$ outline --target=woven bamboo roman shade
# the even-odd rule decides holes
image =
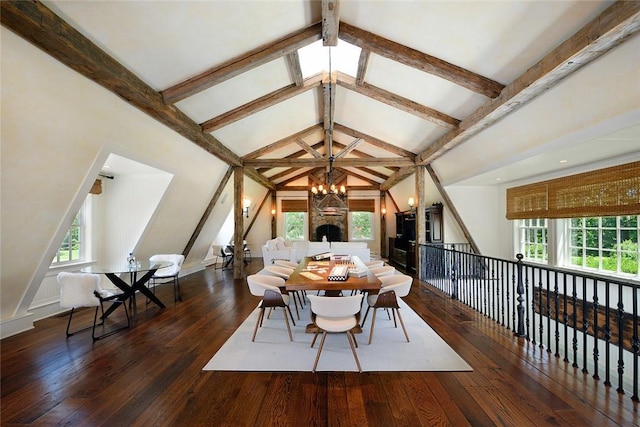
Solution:
[[[283,199],[281,202],[281,212],[308,212],[308,206],[307,208],[308,203],[306,199]]]
[[[564,218],[610,216],[640,214],[640,161],[622,165],[507,189],[507,219]]]
[[[349,199],[348,203],[349,207],[349,211],[358,212],[375,212],[375,203],[374,199]]]

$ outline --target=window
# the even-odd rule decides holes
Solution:
[[[569,238],[569,265],[597,270],[603,272],[619,274],[629,274],[638,275],[638,215],[627,215],[625,216],[607,217],[576,218],[568,220]]]
[[[88,228],[87,223],[88,214],[89,196],[84,203],[74,218],[70,227],[60,245],[52,262],[52,265],[57,265],[67,263],[83,261],[86,257],[85,254],[87,250],[87,232]]]
[[[350,212],[351,217],[350,221],[351,227],[351,240],[374,240],[373,231],[373,212]]]
[[[519,252],[523,254],[525,260],[540,262],[548,262],[548,231],[546,219],[525,219],[519,221]]]
[[[304,240],[305,236],[305,212],[283,212],[284,219],[285,231],[285,238],[293,240]]]

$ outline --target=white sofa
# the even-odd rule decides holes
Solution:
[[[362,262],[370,262],[370,250],[365,242],[328,242],[290,241],[281,237],[276,238],[268,241],[262,246],[263,260],[265,266],[273,264],[273,260],[278,259],[299,262],[304,256],[312,256],[323,253],[331,252],[335,255],[347,255],[359,257]]]
[[[370,250],[368,247],[366,242],[331,242],[330,251],[335,255],[345,255],[356,256],[363,262],[370,262]]]
[[[280,237],[266,241],[266,244],[262,246],[263,261],[265,266],[273,264],[273,260],[279,259],[297,262],[298,260],[296,253],[296,248],[291,241]]]

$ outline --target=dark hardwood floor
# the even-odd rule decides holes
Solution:
[[[534,345],[520,342],[508,331],[423,283],[415,282],[406,302],[420,315],[474,368],[473,372],[403,372],[359,373],[206,372],[201,369],[256,306],[256,299],[249,294],[245,280],[233,280],[233,272],[210,269],[181,278],[183,302],[169,303],[164,311],[138,298],[139,315],[131,329],[93,343],[88,332],[65,339],[66,314],[36,322],[35,329],[1,341],[1,425],[6,426],[22,425],[125,426],[268,426],[275,425],[298,426],[396,426],[440,425],[463,426],[599,426],[639,424],[638,405],[616,391],[590,379],[582,381],[583,374]],[[158,288],[158,296],[164,301],[173,301],[171,287]],[[248,273],[262,268],[260,258],[247,265]],[[89,323],[93,310],[84,309],[81,316]]]

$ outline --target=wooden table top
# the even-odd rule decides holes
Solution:
[[[348,277],[346,281],[331,281],[326,278],[333,267],[344,262],[327,260],[317,261],[309,257],[305,257],[291,275],[284,285],[287,290],[323,290],[327,291],[352,290],[379,290],[381,287],[381,281],[372,273],[367,268],[367,275],[362,277]],[[321,278],[319,279],[305,277],[304,273],[311,273]],[[356,262],[360,260],[353,260]]]

